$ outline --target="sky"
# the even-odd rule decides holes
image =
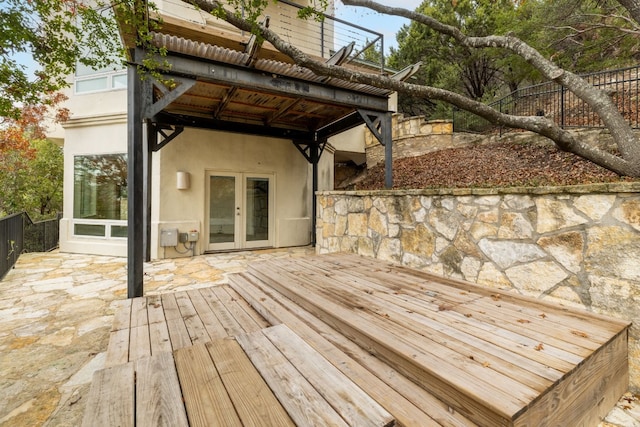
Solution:
[[[396,34],[404,24],[409,24],[408,20],[404,18],[379,14],[369,9],[360,7],[348,7],[344,5],[338,0],[335,3],[335,16],[346,21],[354,23],[361,26],[383,34],[385,46],[385,54],[388,54],[390,46],[397,47]],[[423,0],[379,0],[379,3],[395,7],[405,8],[413,11],[421,4]]]

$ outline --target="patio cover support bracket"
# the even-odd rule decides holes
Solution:
[[[393,143],[392,138],[392,112],[382,112],[360,109],[358,111],[368,128],[374,136],[385,148],[385,188],[390,189],[393,187],[392,163],[393,162],[392,147]]]
[[[309,163],[313,164],[318,162],[327,144],[327,139],[319,142],[313,141],[308,141],[294,140],[292,141],[295,146],[301,153]],[[313,151],[316,150],[316,152]]]
[[[155,123],[151,124],[152,128],[155,132],[154,143],[150,145],[154,153],[160,150],[184,131],[184,126],[176,126],[166,125],[159,123]],[[157,134],[159,134],[163,137],[162,141],[158,142]],[[171,133],[165,132],[171,130]]]
[[[145,111],[144,116],[147,119],[152,119],[160,112],[177,99],[184,94],[195,85],[196,80],[176,76],[172,76],[167,78],[168,81],[172,81],[178,83],[174,88],[170,89],[166,87],[163,83],[155,79],[153,80],[151,84],[162,92],[163,96],[155,101],[153,104],[145,106],[144,111]]]

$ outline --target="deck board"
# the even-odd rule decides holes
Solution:
[[[248,357],[237,342],[231,339],[223,339],[205,344],[211,356],[222,381],[244,426],[267,427],[283,427],[295,425],[291,419],[255,368]]]
[[[229,275],[229,284],[127,300],[114,316],[104,369],[95,374],[82,425],[226,425],[341,425],[472,426],[595,426],[628,388],[627,322],[513,294],[357,256],[342,254],[275,260],[251,265],[247,272]]]
[[[95,372],[92,379],[91,387],[82,423],[82,427],[109,426],[134,427],[135,423],[135,400],[134,396],[135,388],[135,376],[134,363],[126,363],[120,365],[109,367]]]
[[[444,426],[472,426],[476,425],[422,388],[354,343],[350,338],[338,333],[328,325],[295,304],[285,301],[270,288],[252,276],[237,274],[230,277],[230,284],[253,306],[266,318],[273,323],[283,323],[291,328],[317,351],[328,359],[346,375],[363,389],[394,416],[400,425],[411,426],[423,425]]]
[[[304,377],[300,375],[296,368],[275,346],[262,332],[258,331],[249,334],[237,336],[237,340],[270,387],[281,402],[296,425],[314,425],[321,426],[330,425],[338,427],[348,425],[334,409]],[[308,409],[313,407],[313,411]]]
[[[198,290],[188,291],[188,292],[195,309],[203,324],[209,336],[212,340],[226,337],[227,333],[224,327],[215,315],[211,308],[200,291]]]
[[[182,394],[172,354],[168,353],[159,353],[153,356],[142,358],[136,361],[136,426],[156,426],[177,427],[188,426],[187,416],[182,401]]]
[[[187,292],[179,292],[175,294],[176,302],[180,311],[180,313],[190,337],[191,343],[205,343],[211,340],[203,322],[199,316]]]
[[[463,282],[440,278],[420,272],[361,257],[341,255],[311,257],[301,260],[282,259],[250,266],[248,273],[263,282],[356,342],[419,383],[428,384],[431,392],[482,425],[512,425],[536,412],[553,412],[553,399],[544,399],[552,390],[559,390],[559,385],[582,382],[578,367],[595,363],[599,349],[610,345],[609,341],[627,329],[628,323],[529,299]],[[555,411],[555,420],[563,416],[573,419],[577,415]],[[564,399],[585,405],[583,400],[563,395]],[[600,377],[602,383],[610,383],[610,378]],[[616,373],[618,365],[614,364],[611,369]],[[624,387],[613,385],[613,389]]]
[[[175,351],[175,362],[182,387],[185,404],[189,418],[190,426],[201,426],[205,427],[212,426],[243,426],[225,389],[221,379],[215,367],[211,362],[210,355],[203,343],[192,346]]]

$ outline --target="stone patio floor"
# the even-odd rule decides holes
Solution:
[[[127,296],[126,258],[71,254],[52,252],[23,254],[15,266],[0,283],[0,426],[76,426],[80,424],[93,372],[103,367],[113,315]],[[280,257],[302,257],[316,252],[310,247],[205,255],[188,258],[155,261],[145,264],[145,295],[204,287],[225,283],[227,274],[243,271],[252,262]],[[640,427],[640,404],[635,396],[627,393],[610,413],[600,427]]]

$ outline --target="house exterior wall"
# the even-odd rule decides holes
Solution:
[[[207,171],[272,174],[274,180],[275,210],[272,244],[276,247],[303,245],[311,243],[313,210],[312,167],[289,140],[285,140],[203,130],[187,129],[184,133],[152,156],[152,213],[151,252],[152,258],[181,256],[203,253],[207,247],[204,234],[206,196],[205,185]],[[76,94],[73,86],[66,92],[69,98],[65,105],[71,112],[71,120],[53,134],[64,140],[65,164],[64,195],[64,209],[60,232],[60,249],[66,252],[100,254],[114,256],[126,256],[126,238],[84,236],[75,234],[75,224],[88,221],[74,219],[74,159],[79,156],[127,153],[127,89]],[[162,229],[170,227],[185,231],[197,230],[202,233],[192,253],[180,254],[172,249],[160,248],[158,235]],[[333,151],[329,145],[319,162],[318,189],[333,190]],[[176,190],[176,174],[178,170],[190,172],[192,185],[189,190]],[[118,221],[94,221],[122,227],[126,225],[126,218]],[[126,207],[123,200],[122,209]]]
[[[342,46],[334,45],[334,25],[332,19],[319,22],[312,18],[305,20],[297,19],[297,13],[299,9],[285,3],[269,2],[262,15],[271,17],[269,28],[285,39],[296,39],[296,47],[308,54],[327,58]],[[183,21],[185,26],[194,25],[202,28],[206,27],[210,30],[224,32],[231,38],[246,42],[252,34],[240,30],[227,22],[181,1],[171,0],[159,0],[155,2],[160,14],[166,19],[177,19]],[[304,0],[295,0],[291,2],[303,7],[308,6],[308,2]],[[331,15],[333,10],[333,1],[329,1],[325,13]],[[271,50],[276,50],[267,42],[264,46],[269,46]],[[319,41],[322,36],[324,42]]]
[[[206,178],[208,172],[239,172],[259,174],[271,174],[274,179],[275,204],[273,247],[305,245],[311,243],[312,223],[312,167],[290,141],[286,140],[187,128],[181,135],[152,156],[152,210],[151,255],[153,259],[159,258],[183,256],[172,248],[162,248],[159,244],[159,232],[165,228],[177,228],[180,232],[199,231],[201,236],[193,252],[185,255],[200,254],[206,250],[205,228],[206,214]],[[61,221],[60,244],[61,251],[119,256],[126,256],[126,238],[105,238],[74,235],[74,157],[79,155],[127,153],[127,134],[126,115],[114,115],[108,117],[88,119],[76,118],[76,123],[65,128],[65,159],[64,216]],[[319,164],[319,190],[331,190],[333,179],[333,153],[326,149]],[[176,186],[176,171],[185,171],[190,173],[190,189],[180,191]]]
[[[158,237],[162,229],[178,228],[179,232],[198,230],[201,237],[195,247],[195,254],[203,253],[206,249],[207,214],[206,209],[207,196],[206,179],[210,172],[225,173],[269,174],[273,176],[275,187],[274,247],[307,245],[311,242],[311,225],[313,196],[311,192],[312,168],[290,140],[259,137],[247,135],[195,129],[185,129],[184,133],[155,154],[153,159],[152,250],[152,258],[159,258],[181,256],[172,248],[164,248],[159,245]],[[332,175],[331,167],[333,162],[332,153],[326,151],[319,166],[319,189],[331,189]],[[176,175],[179,170],[190,173],[190,188],[186,190],[176,189]]]
[[[64,172],[63,195],[63,217],[60,222],[60,250],[64,252],[97,254],[113,256],[126,256],[126,239],[104,239],[81,236],[74,236],[74,158],[79,155],[110,154],[127,153],[127,135],[126,114],[114,114],[100,117],[76,117],[65,126],[64,141]]]

